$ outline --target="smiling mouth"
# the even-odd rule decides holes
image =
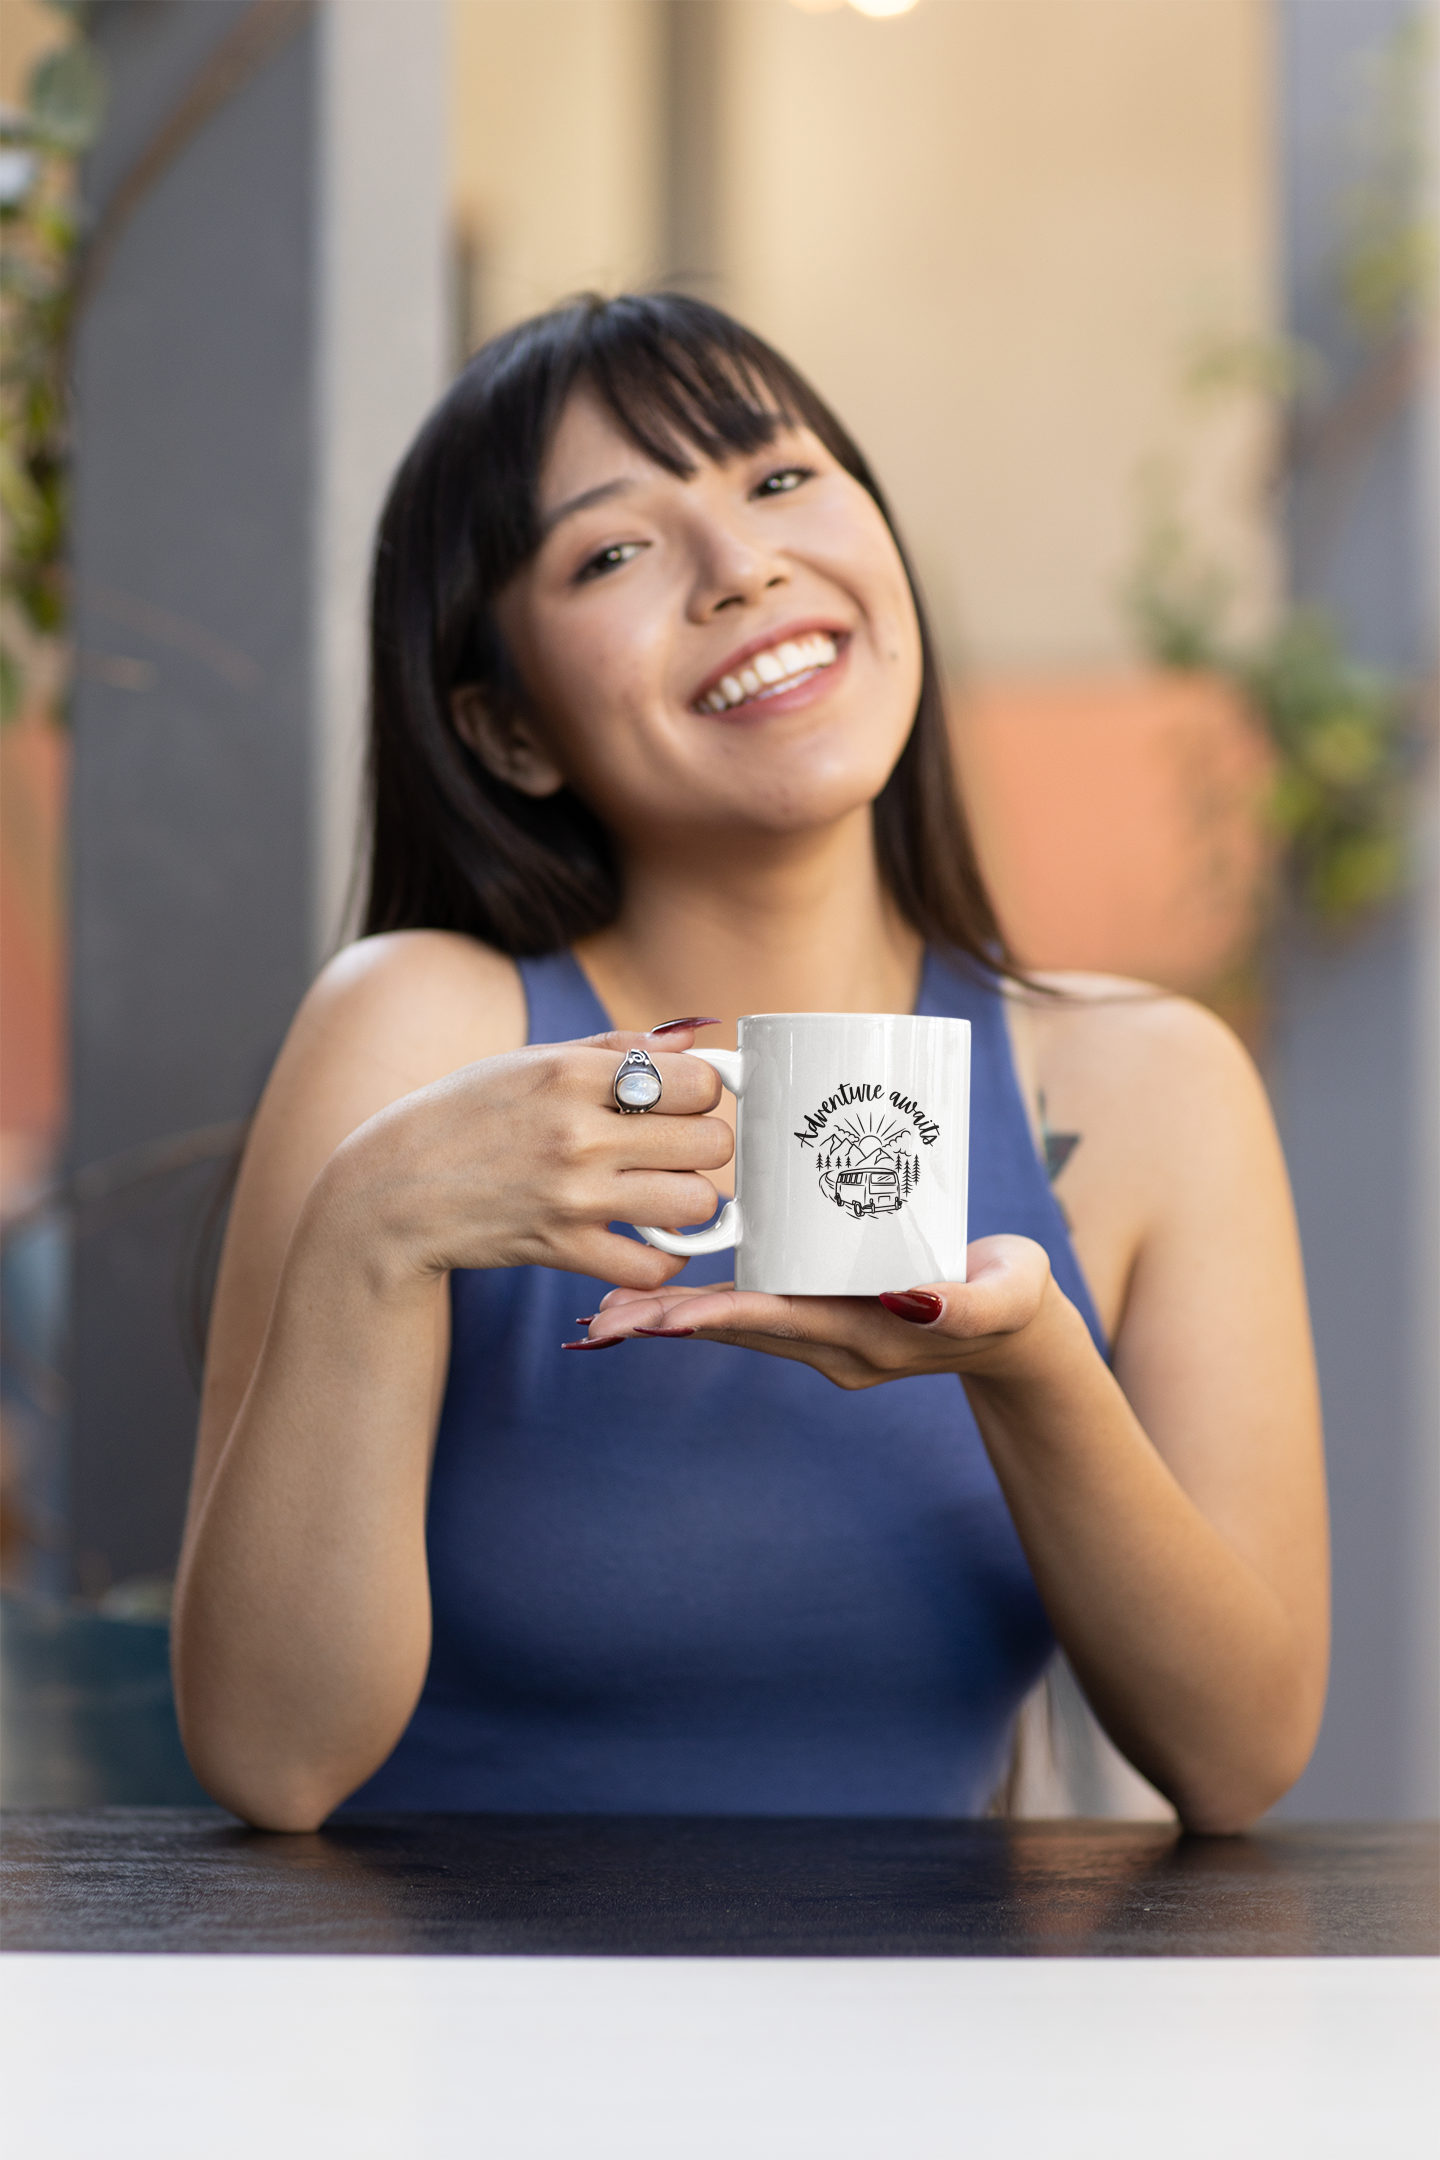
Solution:
[[[784,641],[754,654],[694,701],[698,711],[718,714],[789,691],[835,663],[841,651],[840,641],[830,634],[819,632]]]

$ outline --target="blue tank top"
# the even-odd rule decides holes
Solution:
[[[542,1267],[453,1274],[453,1343],[427,1513],[434,1644],[423,1696],[391,1757],[348,1803],[350,1807],[476,1811],[955,1816],[982,1812],[1003,1771],[1013,1714],[1054,1648],[1049,1624],[960,1383],[949,1376],[910,1378],[847,1394],[804,1365],[694,1339],[633,1342],[597,1357],[560,1352],[609,1285]],[[1106,1347],[1062,1217],[1032,1143],[997,990],[929,955],[916,1011],[972,1022],[970,1236],[1019,1232],[1045,1245],[1059,1283]],[[531,1042],[571,1040],[611,1025],[575,959],[564,954],[522,964]],[[725,1253],[689,1261],[682,1281],[728,1281],[733,1261]]]

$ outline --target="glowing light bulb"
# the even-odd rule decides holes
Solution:
[[[917,0],[848,0],[851,7],[867,17],[876,18],[894,17],[907,12],[917,4]]]

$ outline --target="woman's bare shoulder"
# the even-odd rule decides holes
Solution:
[[[405,1092],[475,1061],[520,1047],[527,1040],[528,1018],[523,986],[515,960],[464,935],[436,930],[410,930],[366,937],[343,949],[321,971],[298,1012],[289,1045],[303,1058],[335,1056],[388,1066]]]
[[[1089,1135],[1088,1167],[1099,1170],[1101,1158],[1118,1168],[1123,1162],[1150,1178],[1160,1160],[1172,1165],[1184,1157],[1203,1175],[1203,1164],[1270,1133],[1271,1117],[1263,1084],[1247,1049],[1221,1017],[1191,997],[1141,982],[1096,974],[1060,973],[1034,977],[1040,990],[1020,993],[1035,1085],[1044,1095],[1049,1125]]]
[[[1138,1256],[1160,1242],[1184,1251],[1192,1267],[1215,1249],[1227,1223],[1279,1220],[1286,1207],[1283,1165],[1263,1084],[1244,1046],[1220,1017],[1189,997],[1125,978],[1069,973],[1037,976],[1038,990],[1015,992],[1010,1009],[1017,1018],[1017,1067],[1038,1115],[1046,1154],[1057,1140],[1066,1144],[1053,1178],[1084,1271],[1113,1338],[1127,1310]]]
[[[224,1402],[226,1430],[258,1351],[286,1247],[305,1196],[330,1155],[357,1128],[399,1099],[466,1065],[523,1045],[528,1030],[523,989],[515,963],[469,939],[442,932],[418,931],[365,938],[341,952],[322,970],[296,1015],[251,1125],[232,1209],[217,1295],[207,1389]]]

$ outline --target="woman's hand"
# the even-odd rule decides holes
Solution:
[[[632,1338],[701,1336],[808,1363],[844,1390],[858,1390],[898,1378],[947,1372],[974,1376],[1021,1372],[1042,1350],[1060,1310],[1074,1312],[1054,1282],[1045,1248],[1027,1238],[1001,1235],[978,1240],[968,1248],[966,1282],[932,1284],[880,1298],[779,1296],[737,1291],[731,1286],[677,1287],[653,1291],[623,1286],[607,1294],[579,1347],[599,1347]]]
[[[723,1119],[707,1115],[720,1100],[720,1081],[702,1061],[682,1055],[695,1036],[692,1023],[657,1037],[616,1031],[577,1042],[529,1047],[473,1063],[398,1100],[372,1117],[339,1146],[321,1173],[300,1222],[305,1237],[322,1221],[352,1252],[358,1239],[383,1280],[431,1279],[453,1268],[484,1269],[539,1264],[654,1292],[685,1263],[608,1229],[613,1220],[678,1229],[706,1222],[719,1198],[706,1173],[722,1168],[733,1152],[733,1135]],[[660,1102],[643,1117],[620,1115],[610,1093],[619,1061],[634,1046],[646,1049],[663,1077]]]

